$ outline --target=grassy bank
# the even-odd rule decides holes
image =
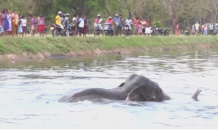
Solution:
[[[175,50],[181,48],[177,48],[177,46],[196,46],[201,45],[218,46],[218,36],[189,36],[191,37],[185,36],[170,36],[148,37],[134,37],[136,36],[130,37],[90,37],[92,36],[86,37],[54,37],[48,36],[46,37],[13,37],[15,38],[7,37],[0,37],[0,55],[6,55],[10,54],[21,55],[25,53],[32,54],[32,55],[44,52],[51,54],[65,54],[74,52],[80,52],[80,55],[82,55],[82,52],[88,51],[90,52],[97,53],[96,50],[101,51],[107,51],[119,49],[129,49],[129,48],[137,50],[138,49],[144,49],[149,50],[149,48],[162,48],[171,47]]]

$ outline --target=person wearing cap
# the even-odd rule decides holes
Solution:
[[[112,33],[112,27],[114,23],[113,19],[110,15],[107,20],[106,21],[106,22],[109,26],[110,33],[112,36],[113,31]]]
[[[112,25],[114,21],[113,20],[111,16],[109,16],[106,22],[107,23]]]
[[[94,23],[98,25],[99,29],[103,36],[103,32],[102,23],[103,21],[100,14],[98,14],[94,22]]]
[[[114,24],[115,28],[115,36],[118,36],[118,29],[119,31],[118,26],[119,22],[118,24],[119,16],[118,14],[115,14],[115,17],[113,21],[115,22],[115,26]]]
[[[55,19],[55,24],[61,27],[61,29],[64,29],[63,25],[61,23],[61,16],[62,12],[60,11],[59,11]]]
[[[68,13],[67,12],[64,20],[67,24],[67,26],[70,22],[70,14]]]

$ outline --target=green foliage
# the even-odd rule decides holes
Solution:
[[[61,11],[65,13],[70,13],[72,18],[72,15],[76,13],[80,15],[86,14],[89,20],[91,25],[96,15],[100,13],[106,19],[110,14],[112,17],[117,13],[123,14],[124,18],[127,18],[130,14],[134,18],[135,16],[139,16],[142,18],[149,18],[156,23],[159,23],[160,26],[172,26],[172,22],[175,18],[177,22],[185,24],[189,26],[197,21],[200,21],[200,23],[209,22],[213,22],[217,21],[218,13],[218,0],[206,0],[208,1],[202,0],[0,0],[0,8],[2,11],[5,7],[11,10],[11,11],[15,9],[22,15],[31,16],[31,12],[32,13],[37,16],[41,14],[45,16],[47,23],[50,24],[54,22],[54,19],[58,11]]]
[[[163,27],[163,24],[162,26],[160,22],[155,20],[155,21],[152,22],[153,27],[155,25],[158,27]]]
[[[6,50],[6,48],[3,43],[0,43],[0,54],[5,54]]]
[[[25,52],[29,52],[35,54],[37,53],[37,50],[33,47],[35,46],[25,43],[24,43],[22,47],[23,47],[23,51]]]

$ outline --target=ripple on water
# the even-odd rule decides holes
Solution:
[[[216,98],[218,90],[217,84],[218,70],[217,71],[218,56],[216,51],[211,51],[206,54],[200,51],[194,52],[185,52],[172,54],[167,53],[155,54],[130,55],[122,57],[118,59],[114,58],[110,58],[96,59],[84,61],[73,61],[69,59],[57,59],[49,61],[37,62],[18,65],[15,64],[1,69],[0,78],[0,124],[1,128],[61,128],[132,128],[195,128],[217,128],[218,112],[218,98]],[[73,103],[59,103],[58,100],[66,93],[83,89],[96,87],[107,88],[112,88],[116,87],[126,79],[131,73],[141,74],[157,82],[163,89],[167,93],[174,99],[160,103],[150,102],[108,101],[95,103],[88,101]],[[203,91],[200,94],[198,103],[190,98],[198,87]]]

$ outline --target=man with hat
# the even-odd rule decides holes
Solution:
[[[114,23],[114,21],[111,16],[109,16],[106,22],[109,26],[109,30],[108,28],[109,32],[110,33],[108,34],[113,35],[113,31],[112,27]]]
[[[100,14],[98,14],[94,22],[94,23],[98,25],[99,29],[103,36],[102,21],[103,23],[103,21]]]

